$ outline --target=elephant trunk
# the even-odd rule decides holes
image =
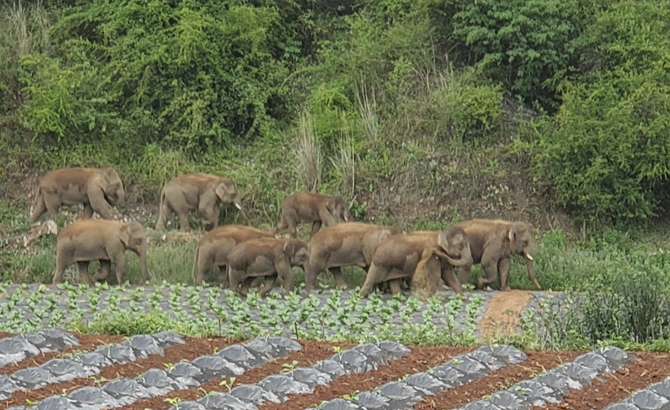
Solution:
[[[147,264],[147,246],[148,245],[144,244],[139,248],[138,255],[140,263],[140,267],[142,276],[141,279],[140,284],[144,285],[149,279]]]
[[[452,257],[448,254],[444,248],[442,248],[444,252],[440,252],[438,256],[445,260],[454,267],[464,267],[473,265],[473,260],[470,247],[467,241],[466,244],[461,251],[460,258],[456,258]]]
[[[239,199],[235,198],[233,201],[234,206],[237,208],[240,213],[247,224],[249,226],[251,226],[251,223],[244,210]]]
[[[538,290],[541,290],[541,287],[539,283],[536,278],[535,274],[534,263],[534,259],[532,255],[532,251],[524,251],[523,254],[526,259],[526,264],[529,278],[534,285],[535,285]]]

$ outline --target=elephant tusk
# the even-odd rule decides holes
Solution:
[[[524,253],[525,256],[528,260],[533,261],[534,261],[534,258],[530,255],[528,253]]]
[[[243,209],[240,207],[242,206],[236,203],[234,203],[234,206],[239,210]]]

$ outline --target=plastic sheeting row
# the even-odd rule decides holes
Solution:
[[[0,339],[0,367],[26,359],[44,353],[63,350],[70,347],[79,345],[79,339],[72,334],[63,330],[54,328],[46,328],[20,335]]]
[[[71,358],[54,358],[39,366],[19,370],[8,376],[0,374],[0,401],[9,398],[14,391],[40,388],[55,383],[59,383],[77,378],[97,375],[105,367],[117,364],[124,364],[147,358],[151,354],[164,355],[164,348],[186,343],[184,337],[174,332],[165,331],[153,335],[137,335],[118,344],[100,347],[92,352],[79,353]]]
[[[496,370],[525,361],[528,356],[523,352],[509,345],[490,345],[481,347],[471,352],[453,358],[447,362],[428,371],[413,374],[403,381],[389,382],[373,390],[356,394],[352,399],[336,398],[320,406],[320,410],[359,410],[363,409],[392,410],[410,409],[427,395],[436,395],[442,392],[480,378]],[[316,410],[314,407],[306,410]]]
[[[362,373],[378,369],[379,365],[387,365],[389,360],[401,358],[410,353],[410,349],[396,342],[384,341],[377,344],[363,344],[342,352],[337,353],[328,359],[321,361],[310,367],[296,368],[284,374],[270,375],[257,383],[237,386],[228,393],[213,392],[196,401],[179,402],[178,407],[172,407],[171,410],[258,410],[257,406],[267,401],[278,403],[282,403],[288,400],[287,394],[311,394],[317,385],[326,386],[340,376],[355,373]]]
[[[242,345],[237,344],[229,346],[211,355],[200,356],[192,361],[180,361],[166,370],[153,368],[134,378],[121,378],[113,380],[100,387],[87,386],[72,391],[66,396],[56,395],[45,398],[30,410],[61,410],[78,409],[95,410],[116,408],[133,403],[141,399],[161,396],[173,391],[193,388],[216,378],[241,375],[247,370],[264,364],[276,358],[288,356],[289,352],[302,350],[302,346],[293,340],[282,337],[271,337],[266,339],[258,338]],[[28,407],[18,406],[9,408],[13,410],[28,410]]]
[[[565,395],[570,389],[582,389],[585,384],[589,383],[595,378],[605,373],[614,371],[630,362],[635,357],[616,347],[603,347],[577,357],[570,363],[564,364],[550,370],[531,380],[524,380],[503,391],[498,392],[482,400],[469,403],[461,410],[528,410],[536,406],[545,407],[547,403],[562,403]]]

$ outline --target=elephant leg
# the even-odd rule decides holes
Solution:
[[[65,270],[70,264],[64,255],[65,251],[57,252],[56,269],[55,267],[52,283],[55,284],[62,282],[63,275]]]
[[[250,289],[252,282],[257,278],[253,277],[248,277],[243,281],[239,290],[239,293],[243,296],[247,296]]]
[[[220,210],[220,204],[216,203],[212,205],[205,204],[201,201],[199,211],[203,218],[202,223],[202,227],[206,230],[210,230],[217,227],[219,218]]]
[[[400,294],[401,292],[401,286],[402,280],[400,279],[396,279],[389,281],[389,285],[391,293],[394,295]]]
[[[265,281],[265,277],[259,276],[261,277],[254,277],[249,286],[252,288],[259,288]]]
[[[264,297],[273,289],[275,281],[275,277],[273,276],[266,276],[264,279],[263,286],[260,288],[259,293],[260,297]]]
[[[292,268],[283,258],[275,259],[275,268],[277,275],[282,281],[282,285],[287,292],[294,292],[294,276]]]
[[[84,206],[84,208],[81,215],[83,219],[92,219],[94,211],[93,210],[93,209],[89,203],[85,203]]]
[[[464,293],[460,282],[454,272],[453,268],[443,269],[441,276],[443,281],[456,293],[463,297],[464,297]],[[432,296],[436,293],[434,291],[431,295],[430,293],[429,296]]]
[[[305,290],[308,295],[310,295],[312,289],[315,285],[316,279],[318,275],[324,268],[325,262],[317,257],[310,258],[310,262],[305,266],[304,270]]]
[[[181,229],[185,231],[190,232],[191,230],[188,219],[188,215],[189,207],[185,199],[182,195],[174,195],[168,200],[166,195],[166,205],[170,207],[177,215],[180,222]]]
[[[224,287],[228,287],[229,285],[229,280],[227,272],[227,269],[225,265],[219,267],[219,274],[218,278],[220,286]],[[203,279],[204,277],[204,272],[203,274]]]
[[[30,216],[30,222],[31,224],[35,222],[43,213],[47,211],[47,208],[44,200],[44,196],[41,192],[37,198],[35,205],[35,209],[33,211]]]
[[[332,274],[336,282],[336,287],[340,289],[348,289],[349,287],[345,280],[344,279],[342,272],[341,267],[333,267],[328,270],[332,273]]]
[[[50,215],[55,218],[58,214],[59,209],[61,205],[60,197],[56,194],[44,194],[44,202],[47,209]]]
[[[501,259],[498,263],[498,269],[500,280],[500,291],[506,291],[510,289],[508,285],[510,266],[510,257]]]
[[[386,277],[385,272],[381,272],[379,268],[373,264],[369,269],[364,282],[359,292],[359,296],[363,298],[368,297],[377,283],[382,282],[376,279],[379,277]]]
[[[77,263],[79,275],[79,278],[80,282],[91,283],[91,281],[88,273],[89,265],[89,261],[78,261]]]
[[[228,266],[227,270],[228,274],[227,275],[229,279],[229,288],[233,291],[237,292],[240,282],[244,280],[246,276],[246,273],[242,271],[233,269]]]
[[[491,251],[485,248],[481,260],[481,266],[485,273],[485,278],[478,278],[478,284],[481,289],[484,285],[489,284],[495,281],[498,277],[498,265],[500,257],[495,254],[495,251]]]
[[[124,279],[126,271],[126,261],[124,253],[120,251],[120,253],[112,256],[111,261],[115,266],[116,275],[117,279],[117,284],[119,285],[123,284]]]
[[[111,270],[111,261],[109,260],[100,260],[101,270],[101,272],[94,275],[93,274],[92,280],[92,284],[95,284],[95,282],[107,279]]]
[[[469,282],[470,267],[469,266],[467,267],[460,267],[456,270],[458,270],[458,279],[461,284],[468,284]]]
[[[297,238],[297,224],[295,220],[287,220],[287,223],[290,237],[293,238]]]
[[[313,222],[311,231],[310,235],[310,239],[319,231],[322,225],[322,221],[318,220],[320,221],[315,221]]]

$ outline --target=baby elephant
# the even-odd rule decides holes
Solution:
[[[237,291],[240,284],[242,284],[241,294],[246,295],[251,281],[257,277],[265,277],[265,282],[259,293],[263,297],[273,288],[275,276],[281,278],[284,289],[288,292],[294,291],[294,278],[292,267],[299,266],[303,268],[308,261],[309,255],[307,243],[301,240],[288,238],[259,238],[246,241],[236,246],[229,252],[227,270],[230,283],[230,289]]]
[[[228,277],[226,269],[228,254],[237,244],[251,239],[262,238],[275,238],[272,234],[255,228],[243,225],[225,225],[214,229],[204,235],[198,244],[195,251],[192,277],[197,267],[197,275],[193,279],[195,285],[199,285],[204,281],[206,273],[213,267],[218,267],[220,270],[219,282],[224,286],[228,287]]]
[[[123,283],[126,268],[125,251],[129,250],[138,255],[142,274],[141,284],[145,284],[148,279],[147,262],[147,244],[145,231],[140,223],[134,222],[128,223],[98,219],[87,219],[78,221],[64,227],[57,236],[56,253],[56,267],[53,278],[53,283],[56,284],[62,281],[64,270],[75,262],[78,264],[80,276],[91,284],[98,280],[107,279],[112,263],[115,265],[118,284]],[[100,260],[102,272],[89,279],[88,274],[89,261]]]

